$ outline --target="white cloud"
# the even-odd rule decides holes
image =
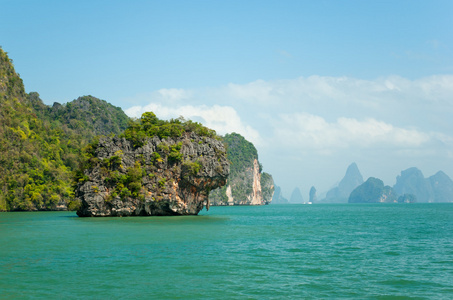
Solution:
[[[421,96],[425,99],[432,102],[435,101],[439,102],[443,102],[451,107],[453,106],[452,96],[453,94],[453,75],[436,75],[438,76],[433,76],[414,81],[412,88],[414,88],[418,92],[422,92]]]
[[[339,118],[334,122],[328,122],[322,117],[304,113],[296,113],[292,114],[282,114],[275,122],[275,133],[274,138],[278,139],[279,143],[294,147],[301,149],[312,149],[323,150],[323,153],[332,153],[335,149],[346,148],[365,148],[378,146],[387,148],[392,147],[409,148],[414,147],[418,147],[430,141],[430,137],[428,134],[412,129],[399,128],[387,123],[373,119],[359,120],[352,118]]]
[[[226,91],[228,95],[232,99],[238,100],[240,101],[244,100],[248,102],[265,104],[267,102],[271,102],[279,99],[274,95],[276,94],[278,95],[277,91],[274,86],[268,84],[269,83],[262,80],[258,80],[245,85],[235,84],[231,83],[227,85]]]

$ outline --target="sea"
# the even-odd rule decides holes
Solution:
[[[453,299],[453,203],[439,204],[327,204],[211,207],[209,211],[204,210],[197,216],[164,217],[80,218],[73,212],[20,212],[0,213],[0,299]]]

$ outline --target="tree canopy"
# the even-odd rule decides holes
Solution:
[[[143,146],[146,142],[146,138],[156,136],[163,139],[170,137],[179,137],[188,132],[193,132],[199,135],[219,139],[215,131],[206,127],[199,123],[188,120],[187,121],[182,117],[176,119],[172,119],[168,121],[159,119],[153,112],[144,112],[139,120],[131,120],[128,127],[121,136],[125,137],[128,140],[132,141],[135,147]]]

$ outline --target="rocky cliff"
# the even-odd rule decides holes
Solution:
[[[227,148],[227,154],[231,168],[229,177],[226,186],[218,190],[212,191],[210,195],[212,205],[262,205],[269,204],[272,200],[274,189],[274,184],[272,176],[270,174],[262,172],[260,164],[258,160],[258,154],[256,149],[253,144],[237,133],[226,134],[223,140]]]
[[[204,205],[209,209],[209,201],[208,196],[211,190],[225,185],[229,172],[229,164],[226,157],[226,151],[222,142],[215,138],[198,134],[184,129],[182,134],[171,134],[166,136],[165,132],[174,132],[174,124],[152,124],[147,130],[146,120],[142,117],[142,124],[145,131],[160,126],[162,130],[155,132],[153,137],[142,138],[140,142],[122,137],[103,137],[96,143],[90,145],[86,151],[87,160],[85,165],[79,173],[79,181],[76,191],[76,196],[81,202],[81,207],[76,213],[80,216],[133,216],[156,215],[197,215]],[[140,132],[133,131],[128,133],[137,136]],[[125,136],[128,137],[127,130]]]
[[[247,195],[247,200],[250,204],[251,205],[259,205],[263,204],[263,198],[261,190],[261,176],[258,161],[256,158],[253,163],[253,167],[252,174],[253,174],[252,181],[252,193],[249,195]]]

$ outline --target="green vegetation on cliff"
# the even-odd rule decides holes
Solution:
[[[251,142],[247,141],[244,137],[237,133],[233,133],[229,134],[226,134],[223,139],[227,147],[228,158],[231,163],[231,167],[230,174],[234,176],[238,173],[242,173],[245,168],[252,166],[255,159],[258,159],[258,155],[257,151],[255,147]]]
[[[156,115],[152,112],[147,112],[142,114],[141,118],[135,121],[131,121],[128,128],[127,128],[122,136],[126,138],[127,140],[132,141],[135,147],[140,147],[144,145],[147,137],[152,137],[156,136],[164,139],[170,137],[179,137],[186,132],[194,132],[196,135],[219,139],[215,131],[204,126],[197,122],[194,122],[190,120],[186,121],[181,117],[177,119],[172,119],[169,121],[158,119]]]
[[[12,62],[0,47],[0,191],[0,210],[51,210],[64,209],[68,206],[74,205],[73,180],[73,172],[77,167],[80,160],[80,150],[96,135],[120,132],[129,119],[119,108],[115,108],[106,102],[90,96],[80,98],[65,105],[56,104],[52,107],[46,106],[35,92],[26,95],[22,80],[15,71]]]
[[[76,151],[72,144],[62,140],[63,131],[59,128],[53,128],[50,123],[39,119],[31,104],[28,96],[25,92],[22,81],[14,69],[12,62],[4,51],[0,49],[0,176],[0,210],[57,209],[58,204],[64,199],[71,200],[72,194],[70,183],[71,173],[64,161]]]

